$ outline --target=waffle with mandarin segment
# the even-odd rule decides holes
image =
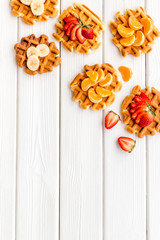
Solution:
[[[36,38],[34,34],[30,35],[30,36],[22,38],[20,43],[17,43],[14,48],[16,51],[17,52],[16,57],[18,66],[22,68],[23,67],[25,67],[25,72],[30,75],[35,75],[38,73],[43,74],[41,73],[51,72],[53,71],[53,67],[57,67],[61,62],[61,58],[58,56],[59,52],[54,42],[49,43],[48,40],[48,36],[44,35],[42,35],[38,38]],[[46,57],[39,57],[39,68],[35,71],[31,71],[27,66],[27,49],[33,46],[34,47],[38,46],[40,44],[46,44],[49,48],[50,52],[49,53]]]
[[[100,18],[87,7],[83,4],[75,3],[74,6],[69,7],[65,10],[62,13],[59,17],[59,23],[56,23],[55,26],[57,33],[53,33],[53,36],[59,41],[63,42],[63,45],[68,51],[73,52],[73,48],[74,49],[76,53],[83,53],[90,54],[92,48],[93,50],[98,49],[101,44],[101,43],[98,39],[100,36],[102,31],[105,29],[105,25]],[[86,25],[92,25],[93,31],[94,34],[93,39],[88,39],[82,44],[78,42],[80,41],[73,41],[66,35],[64,30],[63,29],[64,23],[63,19],[69,16],[73,16],[77,18],[80,18],[82,22]]]
[[[90,106],[93,111],[97,110],[104,109],[109,106],[114,102],[116,96],[115,96],[114,92],[116,92],[120,91],[122,87],[122,83],[118,81],[118,73],[113,67],[113,66],[107,63],[101,64],[101,68],[98,64],[96,64],[92,66],[85,65],[84,67],[84,71],[83,73],[79,73],[70,84],[71,89],[73,92],[73,100],[76,102],[80,101],[80,105],[82,109],[88,109]],[[103,97],[102,98],[98,103],[92,102],[89,98],[89,92],[91,88],[95,90],[96,92],[96,87],[102,86],[102,83],[100,86],[100,82],[97,82],[85,91],[82,88],[82,84],[83,80],[87,78],[87,72],[90,71],[94,71],[98,72],[99,70],[100,68],[100,71],[104,72],[104,77],[109,76],[111,76],[111,80],[109,85],[103,87],[104,91],[106,91],[110,92],[109,96]]]
[[[156,134],[156,132],[160,132],[160,92],[156,89],[153,87],[146,87],[146,88],[142,90],[140,86],[136,85],[132,90],[132,91],[131,95],[126,96],[122,103],[122,108],[121,106],[122,111],[123,121],[126,125],[127,123],[126,129],[128,132],[132,134],[137,133],[138,138],[142,138],[147,135],[151,135],[152,136]],[[150,98],[152,107],[156,115],[154,118],[153,122],[148,126],[143,128],[141,127],[137,124],[134,121],[131,117],[130,111],[130,105],[133,101],[134,97],[141,94],[141,92],[143,92]]]
[[[111,21],[110,24],[111,29],[112,33],[114,36],[112,40],[115,45],[117,46],[121,53],[123,57],[125,57],[129,54],[131,54],[136,57],[140,56],[141,52],[146,53],[150,52],[152,50],[152,46],[154,43],[155,37],[159,37],[160,36],[160,32],[159,31],[155,26],[153,21],[150,16],[146,14],[146,13],[142,7],[138,7],[136,10],[136,11],[129,9],[126,10],[126,14],[124,16],[122,12],[117,12],[116,17],[116,21]],[[140,29],[140,33],[142,30],[143,34],[143,38],[141,46],[136,44],[135,47],[133,42],[133,44],[129,46],[125,46],[121,44],[121,42],[122,36],[119,34],[118,29],[118,25],[120,25],[120,24],[127,28],[129,28],[129,18],[132,16],[134,16],[136,20],[137,20],[141,25],[142,19],[147,19],[148,21],[146,25],[147,28],[150,22],[152,25],[152,27],[148,34],[144,32],[144,26]],[[136,33],[136,28],[135,31]]]
[[[30,6],[25,5],[18,0],[11,0],[11,2],[10,3],[13,9],[12,10],[12,14],[17,17],[22,17],[22,19],[26,24],[30,25],[34,25],[36,21],[42,22],[43,21],[47,21],[49,18],[50,17],[54,18],[55,17],[58,15],[58,10],[56,7],[57,3],[58,5],[58,0],[46,0],[44,4],[44,13],[39,16],[35,16],[32,12]]]

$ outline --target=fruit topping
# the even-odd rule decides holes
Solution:
[[[136,34],[135,43],[134,41],[133,46],[141,46],[144,42],[145,38],[143,32],[141,31],[137,31]]]
[[[33,55],[32,55],[28,58],[27,63],[27,67],[32,71],[36,71],[39,67],[39,60],[37,56]]]
[[[138,30],[142,28],[142,24],[135,18],[136,17],[132,15],[132,16],[129,17],[129,24],[130,28],[134,30]]]
[[[133,150],[136,144],[136,141],[134,139],[126,137],[119,137],[118,140],[119,144],[122,149],[123,150],[129,153],[131,153]]]
[[[120,66],[118,70],[119,70],[122,76],[124,81],[127,82],[129,81],[133,74],[131,69],[125,66]]]
[[[78,40],[77,37],[77,33],[76,35],[77,30],[81,27],[78,25],[76,25],[72,27],[71,32],[70,39],[73,41],[77,41]]]
[[[39,0],[33,0],[31,4],[31,9],[32,13],[36,16],[41,16],[39,15],[43,14],[44,10],[44,5],[43,1]]]
[[[104,72],[100,67],[97,72],[98,74],[98,81],[96,82],[99,82],[103,80],[105,76]]]
[[[88,92],[88,96],[91,102],[96,103],[100,103],[98,102],[102,101],[102,97],[95,93],[94,88],[90,88]]]
[[[77,21],[77,18],[72,16],[67,16],[69,17],[66,17],[63,19],[65,23],[67,23],[73,21]]]
[[[119,121],[120,120],[120,116],[114,112],[112,111],[111,111],[106,115],[105,120],[105,125],[106,129],[110,129],[116,125]]]
[[[147,102],[151,104],[151,100],[150,99],[145,93],[141,92],[140,97]]]
[[[104,77],[104,79],[99,82],[99,85],[103,87],[105,87],[111,84],[112,82],[112,75],[110,73],[106,73],[108,74]]]
[[[144,34],[147,35],[153,30],[153,24],[151,19],[147,17],[144,18],[143,19],[142,17],[141,22],[144,28]]]
[[[127,38],[133,35],[134,34],[134,30],[130,28],[125,27],[121,24],[119,24],[117,29],[119,33],[122,37]]]
[[[49,47],[45,44],[39,44],[39,46],[38,44],[36,48],[38,51],[38,56],[41,57],[46,57],[49,53],[50,52]]]
[[[107,97],[111,95],[113,93],[110,91],[105,89],[105,88],[98,86],[96,88],[96,93],[100,95],[102,97]]]
[[[65,24],[63,28],[64,31],[67,31],[70,26],[70,25],[75,24],[73,25],[78,24],[78,21],[76,20],[72,20],[74,21],[71,21]]]
[[[83,31],[81,27],[77,30],[77,34],[76,32],[77,36],[77,38],[80,43],[83,44],[86,40],[87,39],[83,36],[82,31]]]
[[[89,70],[91,71],[87,71],[86,74],[89,78],[90,78],[91,82],[96,83],[98,79],[98,72],[93,70]]]
[[[87,39],[93,39],[93,29],[90,27],[84,26],[84,28],[82,28],[82,35]]]
[[[35,55],[38,56],[38,52],[37,48],[36,48],[32,46],[33,47],[29,47],[27,50],[27,55],[28,59],[31,55]]]
[[[81,86],[81,87],[83,91],[87,91],[91,86],[91,82],[90,78],[86,78],[82,81]]]
[[[120,42],[122,46],[127,47],[132,45],[135,41],[135,35],[133,35],[127,38],[124,38],[120,39]]]
[[[25,5],[26,5],[30,6],[32,2],[32,0],[20,0],[20,2],[24,4]]]

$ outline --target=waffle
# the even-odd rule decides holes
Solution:
[[[152,135],[152,136],[156,134],[156,132],[160,132],[160,92],[153,87],[152,88],[148,87],[142,90],[140,86],[136,85],[132,90],[132,94],[127,96],[123,101],[122,104],[122,111],[123,121],[126,125],[127,124],[126,128],[128,132],[133,134],[136,133],[139,138],[142,138],[147,135]],[[154,120],[149,126],[142,128],[139,125],[135,124],[133,120],[129,111],[130,109],[130,104],[132,103],[135,96],[136,95],[140,95],[141,92],[144,92],[151,100],[151,104],[156,115],[154,118]]]
[[[56,67],[61,63],[61,58],[58,56],[59,52],[54,42],[49,43],[48,41],[48,37],[46,35],[42,35],[38,38],[36,38],[34,34],[30,35],[30,36],[22,38],[20,43],[17,43],[14,48],[16,51],[17,52],[16,57],[18,66],[22,68],[23,67],[25,67],[25,71],[26,73],[31,75],[35,75],[39,72],[41,74],[47,72],[52,72],[53,70],[53,66]],[[40,44],[46,44],[49,48],[50,49],[50,53],[45,57],[39,57],[40,62],[38,70],[34,71],[29,70],[27,66],[27,58],[26,53],[28,48],[32,46],[36,47],[36,46]]]
[[[145,38],[144,43],[140,46],[137,47],[133,46],[125,47],[120,44],[120,39],[122,38],[118,32],[117,28],[120,23],[126,27],[129,27],[128,22],[129,17],[132,15],[134,15],[136,19],[140,21],[141,18],[147,17],[151,19],[152,18],[148,15],[146,13],[142,7],[138,7],[136,11],[129,9],[126,10],[126,15],[124,15],[120,12],[117,12],[116,17],[116,21],[111,21],[110,24],[111,29],[112,33],[114,36],[112,40],[115,45],[117,46],[121,53],[123,57],[125,57],[129,54],[131,54],[136,57],[140,56],[141,52],[146,53],[150,52],[152,50],[152,46],[154,43],[154,41],[155,37],[159,37],[160,36],[160,32],[159,31],[155,26],[153,23],[153,29],[150,34],[146,35]]]
[[[43,14],[39,16],[35,16],[32,12],[30,6],[25,5],[18,0],[11,0],[11,2],[10,3],[13,8],[12,10],[12,14],[17,17],[22,17],[22,19],[26,24],[30,25],[34,25],[36,21],[40,21],[39,22],[43,21],[47,21],[49,17],[55,18],[58,14],[58,10],[55,6],[58,4],[58,0],[46,0],[46,2],[44,4],[44,12]]]
[[[92,48],[93,49],[98,49],[101,44],[101,42],[97,39],[101,36],[101,31],[105,29],[105,25],[97,15],[84,5],[76,3],[74,5],[69,7],[65,10],[63,12],[59,17],[59,23],[56,23],[55,26],[57,33],[53,33],[53,35],[58,41],[62,41],[64,46],[68,51],[73,52],[73,48],[74,49],[76,53],[83,53],[90,54]],[[94,38],[91,40],[92,39],[88,39],[82,44],[81,44],[77,41],[73,41],[66,35],[64,30],[63,29],[64,23],[63,19],[67,16],[74,16],[79,18],[80,17],[82,21],[86,25],[91,24],[93,29],[94,34]]]
[[[79,73],[70,84],[71,89],[73,92],[73,100],[76,102],[78,102],[79,100],[81,108],[86,109],[88,109],[90,106],[93,111],[97,110],[104,109],[109,106],[113,103],[115,99],[115,95],[113,92],[117,92],[121,90],[122,86],[122,83],[118,81],[118,74],[117,72],[110,64],[104,63],[101,67],[105,74],[110,73],[112,74],[112,83],[108,86],[104,88],[111,91],[112,91],[112,95],[104,98],[104,96],[102,100],[102,101],[98,103],[94,103],[89,100],[88,95],[88,91],[83,91],[81,87],[81,83],[87,76],[85,72],[88,71],[92,70],[96,71],[98,70],[100,66],[98,64],[91,66],[85,65],[84,68],[85,73]],[[98,84],[97,83],[94,87],[94,89],[95,89]]]

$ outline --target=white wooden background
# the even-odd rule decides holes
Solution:
[[[106,30],[102,37],[102,46],[96,51],[87,56],[68,52],[56,42],[61,51],[62,64],[51,73],[34,76],[28,76],[23,69],[17,69],[13,45],[23,37],[33,33],[38,36],[43,33],[48,35],[50,41],[55,41],[51,35],[55,30],[54,25],[58,18],[52,19],[44,23],[38,23],[33,27],[25,25],[21,20],[11,15],[11,8],[8,1],[2,0],[0,11],[1,20],[0,25],[1,36],[0,41],[0,240],[7,240],[128,240],[160,240],[160,234],[160,140],[160,135],[137,140],[137,146],[131,154],[123,152],[117,144],[117,137],[122,136],[131,136],[125,129],[124,125],[120,123],[110,131],[104,129],[104,120],[106,113],[110,109],[120,113],[120,106],[123,99],[131,90],[134,85],[139,84],[143,87],[147,85],[154,86],[160,90],[160,39],[157,40],[152,52],[145,56],[144,54],[137,58],[130,56],[122,58],[117,49],[111,42],[112,35],[109,28],[109,23],[117,11],[143,6],[154,19],[158,27],[160,20],[160,2],[156,0],[83,0],[85,4],[101,17],[106,24]],[[115,103],[107,110],[95,112],[82,110],[77,103],[73,102],[69,84],[76,74],[80,72],[85,64],[92,64],[108,62],[117,68],[121,65],[129,66],[133,71],[133,79],[128,83],[123,83],[123,89],[117,96]],[[74,2],[69,0],[61,0],[58,6],[60,12]]]

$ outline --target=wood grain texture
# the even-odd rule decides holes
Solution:
[[[61,75],[61,160],[60,179],[61,177],[60,194],[60,239],[64,240],[68,239],[72,240],[79,239],[91,239],[93,240],[102,239],[102,159],[102,111],[94,112],[89,109],[87,110],[80,109],[79,103],[77,103],[72,100],[72,93],[70,89],[69,84],[77,74],[83,70],[83,66],[86,64],[92,65],[97,63],[101,64],[102,58],[102,47],[88,55],[72,53],[67,52],[62,46],[61,49],[62,56]],[[88,7],[101,17],[102,17],[102,8],[100,1],[97,8],[97,1],[89,1],[84,2]],[[68,1],[61,1],[61,11],[65,9],[74,2],[70,0]]]
[[[23,239],[24,240],[40,240],[53,239],[58,240],[59,230],[59,68],[54,68],[52,73],[39,74],[35,76],[30,76],[25,73],[23,69],[18,69],[18,166],[17,179],[18,183],[17,188],[17,240]],[[56,19],[50,19],[49,21],[42,23],[36,23],[33,27],[25,25],[20,18],[19,23],[19,42],[22,37],[27,36],[33,33],[38,37],[42,34],[45,34],[49,36],[49,42],[54,41],[52,37],[53,30]]]
[[[158,224],[160,216],[160,193],[159,189],[160,175],[160,149],[159,145],[160,141],[160,134],[158,133],[153,137],[147,137],[147,193],[147,231],[149,240],[160,240],[160,229]],[[146,85],[157,88],[160,92],[160,67],[159,69],[160,61],[159,55],[160,51],[160,39],[157,38],[154,45],[151,53],[146,56]],[[146,2],[146,9],[148,13],[153,19],[157,27],[159,27],[160,15],[160,2],[158,1],[152,2],[148,0]]]
[[[146,240],[146,159],[145,151],[146,151],[145,139],[141,140],[130,134],[126,131],[123,123],[120,121],[116,127],[108,131],[104,128],[104,239],[115,240],[121,240],[119,239],[128,240],[128,239],[135,240]],[[120,114],[121,104],[125,96],[129,94],[134,86],[138,84],[144,87],[145,85],[145,56],[143,55],[138,58],[134,58],[133,56],[128,56],[124,58],[121,56],[119,51],[115,45],[111,42],[112,36],[109,28],[106,29],[104,37],[104,61],[113,65],[117,70],[119,66],[127,66],[131,68],[133,72],[133,77],[129,82],[125,83],[122,79],[123,87],[120,93],[118,93],[115,103],[108,109],[104,113],[103,120],[109,109],[112,110],[119,114]],[[139,6],[144,6],[144,1],[140,0],[135,2],[133,1],[115,1],[110,2],[110,6],[108,8],[109,2],[105,0],[104,11],[105,20],[109,26],[110,20],[113,20],[117,11],[121,11],[123,12],[128,8],[135,9]],[[131,154],[122,151],[119,146],[117,141],[120,136],[128,136],[137,140],[136,147]]]
[[[15,239],[15,197],[16,161],[16,118],[17,96],[17,70],[16,65],[14,61],[14,57],[13,45],[17,38],[17,20],[12,17],[10,10],[11,10],[8,1],[2,1],[0,11],[1,20],[0,29],[1,33],[0,44],[0,105],[0,239],[11,240]]]

